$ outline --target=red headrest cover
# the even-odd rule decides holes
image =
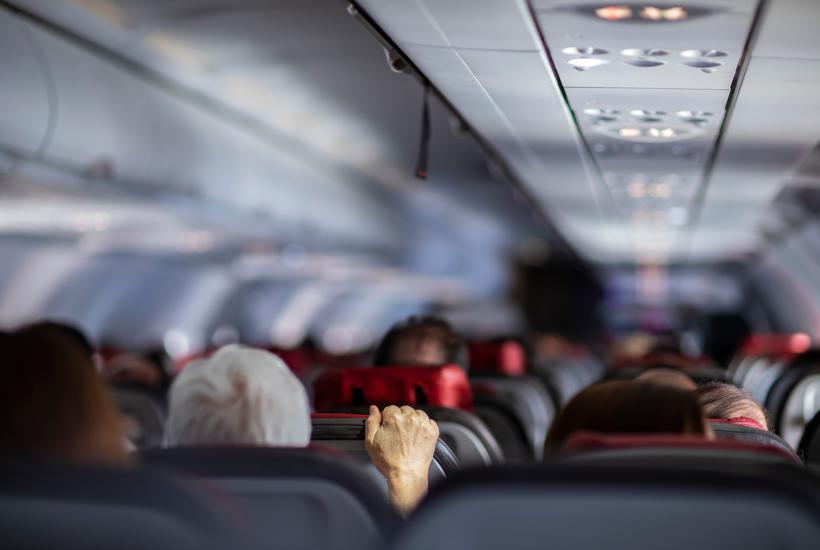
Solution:
[[[561,451],[567,453],[579,453],[619,449],[642,448],[671,448],[740,451],[759,453],[774,454],[793,462],[795,458],[781,449],[774,446],[727,439],[709,440],[700,437],[669,434],[621,434],[611,435],[588,432],[579,432],[572,435],[562,446]]]
[[[505,374],[509,376],[520,376],[526,373],[526,353],[522,344],[514,340],[505,340],[498,342],[474,342],[469,345],[470,372]]]
[[[314,383],[314,407],[318,411],[351,406],[374,405],[382,406],[391,405],[431,405],[464,409],[472,409],[472,395],[470,386],[464,370],[454,364],[438,367],[353,367],[338,369],[329,369],[323,372]]]

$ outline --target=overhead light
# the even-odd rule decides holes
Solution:
[[[644,6],[639,13],[640,17],[646,20],[653,21],[678,21],[688,18],[688,13],[683,7],[677,6],[666,8],[661,8],[654,6]]]
[[[625,19],[630,19],[633,15],[632,9],[628,6],[620,5],[616,5],[612,6],[606,6],[595,9],[595,14],[598,18],[610,21],[617,21]]]
[[[662,183],[655,183],[649,186],[648,193],[650,197],[658,199],[664,199],[670,197],[671,193],[671,190],[668,184]]]
[[[567,62],[578,70],[585,70],[609,63],[609,61],[604,59],[594,58],[575,58],[570,60]]]
[[[626,128],[619,128],[618,133],[621,137],[628,138],[634,138],[641,137],[642,133],[641,129],[637,128],[628,127]]]
[[[647,135],[654,138],[659,138],[668,139],[676,137],[679,135],[679,132],[672,128],[660,128],[652,127],[647,130]]]
[[[639,181],[634,181],[629,184],[627,188],[627,193],[633,198],[640,198],[644,197],[645,193],[646,187],[644,183]]]

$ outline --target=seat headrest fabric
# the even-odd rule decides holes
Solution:
[[[613,435],[588,432],[578,432],[570,437],[561,448],[561,452],[565,454],[580,454],[614,450],[634,449],[659,450],[712,451],[748,453],[783,459],[792,462],[800,463],[799,458],[774,445],[753,443],[739,440],[725,439],[710,440],[695,436],[684,436],[673,434],[619,434]]]
[[[195,489],[191,484],[141,468],[117,468],[91,465],[44,462],[0,463],[0,529],[4,547],[46,548],[144,548],[161,549],[233,547],[236,542],[231,528],[224,520],[224,510],[204,492]]]
[[[753,428],[758,430],[767,431],[766,427],[759,422],[749,417],[735,417],[727,419],[709,419],[709,423],[728,424],[750,428]]]
[[[526,352],[522,344],[514,340],[506,340],[498,342],[475,342],[468,344],[471,372],[476,373],[499,374],[509,376],[523,376],[526,372]]]
[[[386,406],[393,405],[401,406],[406,405],[412,406],[433,405],[471,410],[472,406],[472,393],[466,373],[459,367],[452,364],[438,367],[353,367],[327,370],[314,381],[314,406],[317,411],[325,411],[345,407],[368,405]]]

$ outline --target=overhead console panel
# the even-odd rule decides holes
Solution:
[[[544,210],[584,256],[600,261],[666,263],[688,257],[698,202],[737,78],[758,7],[758,0],[716,0],[664,2],[603,2],[552,0],[505,2],[454,0],[418,0],[411,2],[364,0],[357,2],[502,157]]]

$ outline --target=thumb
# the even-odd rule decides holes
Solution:
[[[365,440],[371,444],[376,434],[381,425],[381,414],[377,406],[371,405],[370,408],[370,414],[365,423]]]

